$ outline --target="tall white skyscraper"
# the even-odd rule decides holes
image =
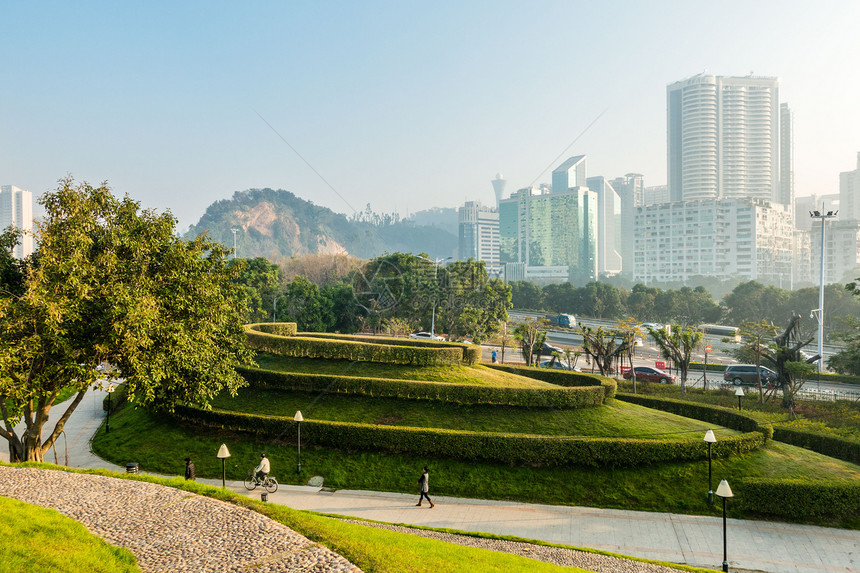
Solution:
[[[779,137],[780,115],[777,79],[772,77],[727,77],[700,74],[667,86],[668,168],[668,185],[672,201],[737,197],[779,201]]]
[[[793,206],[795,197],[794,178],[794,144],[793,113],[786,103],[780,103],[780,165],[779,190],[777,201],[782,204]]]
[[[857,168],[854,170],[840,173],[839,211],[839,218],[842,220],[855,220],[860,221],[860,152],[857,155]]]
[[[0,186],[0,230],[5,230],[8,226],[13,226],[24,231],[19,244],[15,248],[12,254],[17,258],[24,258],[32,254],[34,245],[32,232],[33,228],[33,207],[32,192],[10,185]]]

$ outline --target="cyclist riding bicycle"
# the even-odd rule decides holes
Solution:
[[[254,474],[256,478],[259,482],[263,482],[267,476],[270,471],[270,463],[264,452],[260,456],[261,460],[259,465],[254,468]]]

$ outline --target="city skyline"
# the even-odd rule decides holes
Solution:
[[[722,3],[718,6],[669,1],[643,7],[617,1],[595,6],[579,2],[422,4],[260,4],[240,11],[225,3],[122,5],[87,2],[77,5],[5,5],[6,88],[1,93],[0,181],[40,195],[68,173],[96,184],[106,179],[118,194],[127,193],[146,207],[174,212],[182,229],[197,221],[209,205],[240,190],[258,187],[282,188],[346,215],[370,203],[375,210],[405,214],[436,206],[457,207],[467,200],[494,203],[491,179],[500,171],[508,182],[506,192],[549,181],[555,157],[587,154],[590,173],[611,180],[629,173],[643,173],[645,186],[666,185],[666,89],[669,84],[702,73],[731,76],[757,75],[779,77],[780,100],[792,110],[796,196],[838,193],[840,172],[851,170],[860,147],[860,112],[852,102],[857,80],[847,72],[860,43],[853,30],[860,4],[837,1],[812,10],[800,2]]]

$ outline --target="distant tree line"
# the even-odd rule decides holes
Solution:
[[[805,316],[818,307],[818,287],[809,287],[792,291],[751,281],[741,283],[719,301],[715,301],[705,287],[670,289],[663,289],[637,284],[629,290],[601,282],[594,282],[578,287],[570,283],[551,284],[541,288],[532,282],[510,282],[513,308],[553,313],[567,313],[603,319],[621,319],[631,316],[642,322],[677,323],[683,325],[714,323],[738,326],[747,320],[766,321],[782,325],[794,314]],[[860,301],[841,285],[832,284],[825,287],[825,338],[841,331],[845,316],[860,319]]]
[[[469,338],[476,342],[483,342],[498,332],[511,306],[511,288],[499,279],[490,279],[483,262],[471,260],[450,262],[435,261],[424,255],[393,253],[365,261],[345,261],[342,256],[315,255],[284,269],[262,258],[231,260],[239,269],[238,283],[245,292],[247,322],[276,321],[295,321],[300,331],[352,333],[367,330],[377,333],[400,334],[433,328],[451,339]],[[294,273],[299,268],[309,276]]]

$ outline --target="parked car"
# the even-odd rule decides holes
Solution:
[[[540,363],[540,367],[545,368],[549,368],[563,370],[568,371],[568,367],[562,361],[556,360],[555,361],[549,360],[545,360]],[[580,368],[575,366],[571,371],[577,372],[581,372]]]
[[[541,348],[540,353],[541,355],[550,356],[556,352],[562,355],[565,351],[561,348],[548,343],[544,342]]]
[[[426,340],[441,341],[445,341],[444,337],[438,336],[428,332],[419,332],[410,334],[410,338],[415,339]]]
[[[756,385],[757,381],[756,366],[748,364],[740,364],[736,365],[731,365],[727,367],[724,373],[724,380],[732,383],[737,386],[744,385]],[[773,371],[765,367],[761,367],[761,380],[762,384],[768,386],[778,383],[778,375]]]
[[[624,371],[623,378],[628,380],[632,378],[633,371],[635,371],[637,381],[668,383],[670,384],[675,383],[675,377],[672,375],[660,369],[649,367],[636,367],[631,370]]]

